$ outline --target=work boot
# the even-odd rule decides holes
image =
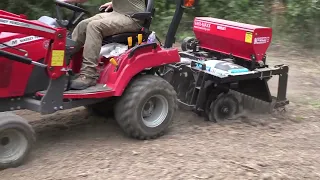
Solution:
[[[82,90],[87,88],[91,86],[95,86],[97,82],[96,83],[96,79],[89,77],[88,77],[84,75],[81,75],[75,79],[71,81],[71,85],[70,88],[76,90]]]

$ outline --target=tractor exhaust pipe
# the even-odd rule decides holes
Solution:
[[[184,9],[182,8],[183,0],[177,0],[176,7],[176,9],[172,20],[167,33],[164,47],[167,48],[171,48],[172,46],[175,42],[175,36],[181,20],[184,12]]]
[[[185,7],[186,8],[192,8],[192,9],[198,4],[199,0],[176,0],[176,9],[172,20],[167,33],[165,42],[164,47],[165,48],[171,48],[173,44],[174,44],[176,39],[175,36],[180,23],[184,12]]]

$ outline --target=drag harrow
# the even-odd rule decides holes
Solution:
[[[233,119],[246,112],[261,114],[262,113],[270,113],[277,109],[284,108],[289,102],[286,98],[286,82],[288,70],[288,66],[283,66],[275,68],[266,68],[262,70],[251,71],[247,74],[243,74],[236,76],[219,77],[218,75],[206,70],[206,66],[203,62],[192,60],[190,58],[191,63],[183,63],[167,66],[167,70],[168,72],[165,78],[174,86],[178,96],[179,107],[186,110],[191,110],[200,115],[204,115],[208,120],[216,122],[222,121],[228,119]],[[270,94],[267,82],[271,77],[279,74],[279,85],[278,96],[274,97]],[[184,56],[182,52],[180,56]]]
[[[196,17],[193,26],[195,37],[188,37],[184,39],[181,45],[182,52],[180,52],[181,61],[178,63],[167,65],[164,71],[164,78],[172,84],[176,91],[178,96],[179,107],[187,110],[191,110],[211,121],[217,122],[237,117],[246,112],[255,113],[269,113],[279,109],[284,109],[289,102],[286,97],[289,66],[285,65],[278,65],[270,68],[266,63],[266,52],[271,42],[272,34],[271,28],[252,25],[207,17]],[[268,81],[275,76],[279,76],[277,97],[271,96]]]

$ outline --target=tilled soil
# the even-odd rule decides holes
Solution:
[[[266,179],[320,179],[320,123],[319,119],[320,99],[320,84],[316,81],[320,74],[318,65],[313,64],[313,60],[300,57],[281,57],[274,54],[267,60],[275,64],[284,63],[290,65],[288,97],[292,102],[288,107],[286,113],[277,113],[270,115],[248,115],[240,119],[222,123],[215,123],[204,121],[204,119],[190,112],[180,111],[176,114],[175,121],[170,130],[166,135],[158,139],[149,141],[140,141],[131,139],[125,136],[114,120],[88,115],[87,111],[82,108],[61,112],[48,116],[41,116],[29,111],[20,111],[16,113],[28,119],[34,127],[38,134],[36,146],[25,164],[17,168],[0,171],[1,180],[47,180],[118,179],[168,179],[172,180],[211,179]],[[271,83],[272,88],[276,87]]]

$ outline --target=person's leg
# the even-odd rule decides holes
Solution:
[[[88,24],[94,20],[97,20],[102,18],[103,17],[99,14],[98,14],[94,16],[81,21],[74,29],[72,33],[72,40],[76,42],[76,46],[75,51],[79,50],[84,44],[85,43],[86,35],[86,31]]]
[[[84,89],[88,87],[96,84],[96,80],[98,79],[99,75],[97,71],[98,60],[102,44],[103,37],[121,33],[126,32],[134,31],[138,31],[141,27],[134,21],[130,18],[124,15],[114,12],[106,13],[100,14],[103,18],[98,20],[94,20],[89,23],[87,27],[86,36],[84,47],[83,60],[82,67],[80,72],[80,76],[72,82],[71,87],[73,89]]]

